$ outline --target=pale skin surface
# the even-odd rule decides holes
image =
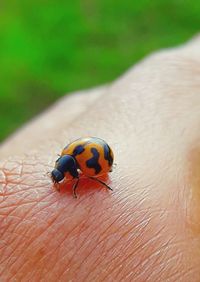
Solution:
[[[194,281],[200,281],[200,112],[200,38],[180,47],[154,54],[137,65],[111,85],[77,94],[66,98],[32,122],[4,143],[0,150],[1,161],[0,166],[0,239],[0,265],[1,281]],[[74,199],[69,185],[62,185],[60,194],[53,188],[51,181],[46,173],[52,169],[57,156],[69,141],[87,135],[97,136],[106,140],[113,149],[117,165],[107,181],[114,191],[109,191],[90,180],[82,179],[77,192],[78,198]]]

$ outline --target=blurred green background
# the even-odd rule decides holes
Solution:
[[[177,0],[173,1],[165,0],[142,0],[138,1],[130,0],[90,0],[58,1],[53,0],[7,1],[2,0],[0,4],[0,61],[1,65],[0,72],[0,116],[1,120],[0,141],[27,120],[42,110],[54,101],[67,92],[90,87],[111,81],[121,74],[134,63],[150,52],[163,47],[173,46],[183,42],[198,32],[200,25],[200,2],[196,0]]]

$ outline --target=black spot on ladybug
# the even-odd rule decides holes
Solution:
[[[104,157],[108,162],[110,167],[111,165],[112,167],[113,162],[113,158],[111,154],[111,150],[109,146],[106,144],[104,144],[103,148],[104,146]]]
[[[101,167],[98,162],[100,154],[99,156],[99,153],[96,148],[91,148],[91,151],[93,155],[93,157],[86,161],[86,164],[88,168],[94,168],[95,170],[95,174],[97,174],[101,171]]]
[[[77,145],[73,151],[73,155],[72,153],[73,157],[77,157],[75,156],[79,155],[85,150],[83,146],[82,145],[78,145],[78,147]]]

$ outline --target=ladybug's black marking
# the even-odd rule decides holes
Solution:
[[[93,156],[92,158],[86,161],[86,164],[88,168],[94,168],[95,170],[95,174],[97,174],[101,171],[101,167],[98,162],[100,154],[99,153],[96,148],[91,148],[91,153],[92,151]]]
[[[111,150],[109,146],[106,144],[104,144],[103,148],[104,146],[104,156],[105,160],[107,160],[109,164],[109,166],[112,166],[113,162],[113,158],[111,154]]]
[[[79,145],[75,147],[73,151],[73,155],[72,153],[73,157],[77,157],[75,156],[79,155],[84,151],[86,150],[84,149],[83,145]]]

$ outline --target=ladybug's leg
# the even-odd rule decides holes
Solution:
[[[54,182],[54,186],[59,193],[60,191],[60,187],[59,183]]]
[[[117,164],[115,163],[114,162],[112,166],[109,171],[110,172],[111,172],[116,168]]]
[[[89,178],[94,180],[104,185],[107,189],[112,190],[114,190],[104,182],[97,178],[90,176],[89,177]]]
[[[79,177],[75,178],[77,179],[72,188],[73,192],[73,197],[76,198],[77,198],[76,189],[78,186],[79,181]]]

